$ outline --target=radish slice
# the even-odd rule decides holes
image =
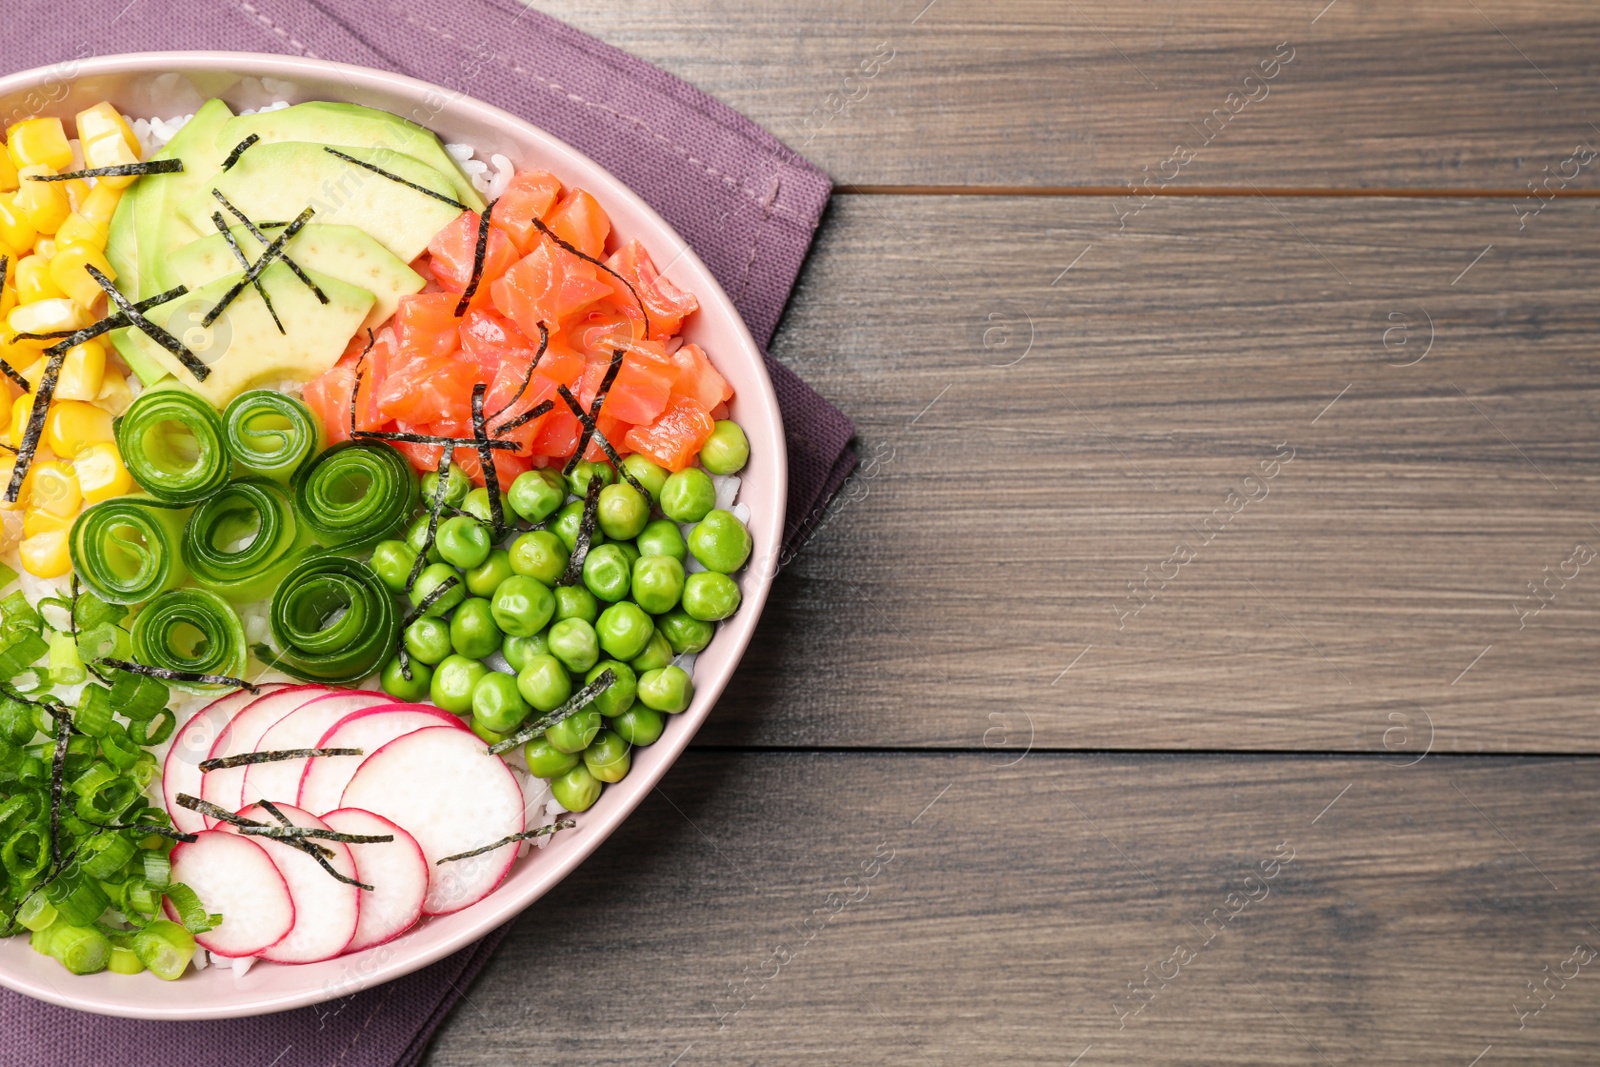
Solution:
[[[313,748],[328,730],[351,712],[394,702],[387,694],[358,690],[335,692],[313,698],[281,718],[264,732],[255,747],[256,752]],[[294,803],[298,795],[300,781],[308,760],[303,758],[251,765],[246,770],[242,788],[243,803],[254,803],[264,798],[279,803]],[[363,757],[342,757],[355,768]]]
[[[330,959],[342,953],[355,934],[359,921],[359,888],[332,878],[312,857],[284,840],[262,837],[243,838],[258,845],[270,857],[293,900],[295,920],[291,929],[282,939],[256,953],[260,958],[281,963],[310,963]],[[348,846],[334,841],[317,841],[335,854],[328,861],[337,872],[354,879],[356,868]],[[325,822],[296,807],[283,805],[278,808],[294,825],[328,830]],[[261,806],[256,805],[238,812],[243,817],[274,825],[282,824]],[[237,828],[229,824],[219,833],[238,835]]]
[[[459,717],[429,706],[402,704],[389,704],[351,713],[321,737],[315,746],[321,748],[359,748],[369,757],[394,739],[419,729],[446,726],[471,733]],[[308,761],[300,786],[297,803],[303,809],[319,814],[339,808],[344,790],[361,765],[361,760],[348,757],[318,757]]]
[[[206,817],[177,805],[177,796],[184,793],[199,798],[202,794],[202,774],[198,765],[208,757],[215,741],[239,711],[257,699],[258,695],[239,689],[210,703],[190,717],[174,735],[163,768],[163,792],[165,805],[175,827],[186,834],[208,829]],[[260,685],[261,695],[287,688],[283,682]]]
[[[233,717],[214,742],[208,757],[214,759],[255,751],[261,736],[280,719],[310,700],[333,691],[326,687],[296,684],[256,698]],[[236,767],[205,772],[200,797],[231,812],[242,807],[242,793],[246,772],[246,767]],[[217,820],[207,818],[208,827],[216,827]]]
[[[263,952],[284,938],[296,924],[296,908],[287,884],[267,852],[251,840],[231,833],[201,830],[193,842],[180,843],[171,851],[171,878],[192,888],[208,913],[220,913],[224,919],[215,929],[195,935],[197,943],[216,955],[230,958],[249,956]],[[169,900],[165,910],[174,921],[180,918]]]
[[[421,916],[428,884],[428,865],[419,846],[409,833],[389,820],[359,808],[342,808],[328,813],[322,819],[331,829],[346,833],[368,835],[392,834],[396,840],[386,843],[360,843],[348,845],[354,859],[359,880],[375,887],[372,891],[360,890],[360,914],[356,935],[344,951],[350,953],[387,942],[411,927]]]
[[[416,840],[428,862],[429,886],[423,910],[427,915],[445,914],[465,908],[488,895],[505,877],[519,849],[515,841],[476,857],[439,864],[441,858],[468,851],[520,832],[525,828],[523,794],[512,772],[500,758],[489,754],[484,742],[470,731],[446,727],[421,729],[398,738],[367,758],[344,791],[343,806],[364,808],[405,828]]]

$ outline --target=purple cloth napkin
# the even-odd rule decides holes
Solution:
[[[399,71],[491,102],[542,126],[600,162],[637,191],[678,230],[718,277],[761,345],[771,338],[830,192],[828,177],[740,115],[674,77],[509,0],[346,0],[334,6],[311,0],[79,0],[65,5],[13,4],[0,45],[0,73],[103,54],[164,49],[215,49],[286,53]],[[103,1018],[49,1006],[0,989],[0,1065],[67,1067],[257,1064],[263,1067],[409,1067],[420,1061],[431,1035],[499,942],[504,930],[420,972],[343,1000],[278,1015],[211,1023],[157,1024]],[[851,422],[770,356],[767,362],[784,415],[791,476],[784,559],[797,550],[856,463]]]

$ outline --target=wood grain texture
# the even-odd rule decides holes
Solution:
[[[1600,615],[1596,335],[1600,218],[1592,201],[1558,201],[1525,225],[1501,202],[1257,197],[1158,201],[1121,227],[1095,199],[846,197],[836,200],[774,350],[860,425],[865,465],[816,536],[780,577],[756,640],[701,740],[707,744],[1127,748],[1592,752],[1600,748],[1595,641]]]
[[[1600,26],[1585,0],[1386,3],[1376,0],[1164,4],[1072,0],[1018,0],[1000,7],[977,0],[828,0],[741,4],[720,0],[665,0],[628,4],[535,1],[535,6],[686,78],[759,122],[848,184],[1122,187],[1160,173],[1175,187],[1256,185],[1310,188],[1514,189],[1554,171],[1577,143],[1600,144],[1585,109],[1600,84]],[[1294,58],[1263,86],[1243,80],[1286,41]],[[1183,167],[1162,166],[1179,144],[1196,152]],[[1571,184],[1594,188],[1591,168]]]
[[[1543,1064],[1592,1064],[1600,962],[1568,962],[1579,944],[1595,950],[1600,765],[1588,760],[1425,759],[1413,766],[1382,759],[1031,756],[1009,767],[991,755],[690,754],[590,862],[527,913],[441,1034],[426,1062],[432,1067],[538,1064],[807,1064],[914,1065],[1079,1063],[1083,1067],[1201,1063],[1253,1065],[1456,1064]]]

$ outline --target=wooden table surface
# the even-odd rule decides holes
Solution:
[[[1600,318],[1600,12],[1581,0],[1200,0],[1182,5],[1091,0],[644,0],[536,5],[671,71],[745,112],[829,171],[840,186],[772,350],[857,421],[864,466],[781,578],[743,666],[696,744],[642,808],[577,874],[528,913],[436,1039],[431,1067],[513,1064],[1225,1064],[1594,1064],[1600,1036],[1600,464],[1600,380],[1593,352]]]

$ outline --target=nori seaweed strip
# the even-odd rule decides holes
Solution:
[[[328,861],[334,852],[301,837],[283,837],[284,842],[304,851],[320,864],[325,871],[341,883],[352,885],[370,891],[375,891],[375,887],[343,875],[334,869]],[[284,815],[272,801],[263,799],[258,803],[284,826],[294,828],[295,824]]]
[[[147,835],[151,834],[165,837],[178,842],[191,843],[197,839],[197,834],[179,831],[170,826],[150,823],[110,824],[89,823],[100,829],[112,831],[135,831]]]
[[[260,135],[252,132],[248,137],[239,142],[230,152],[221,164],[221,171],[228,171],[246,151],[260,140]]]
[[[270,243],[262,231],[266,228],[280,228],[289,224],[282,222],[272,222],[256,223],[249,219],[243,212],[230,202],[220,190],[213,188],[211,193],[227,210],[235,216],[251,235],[263,245]],[[312,292],[324,306],[331,302],[324,292],[293,259],[283,254],[280,259]]]
[[[182,159],[155,160],[66,172],[50,175],[29,176],[28,180],[43,182],[53,182],[91,178],[135,176],[183,172],[184,168]]]
[[[178,805],[219,821],[228,823],[241,829],[248,827],[262,827],[268,824],[240,816],[217,805],[185,793],[179,793],[176,799]],[[271,801],[260,801],[263,807],[269,806]],[[331,850],[322,849],[318,846],[313,846],[331,855]],[[277,817],[282,818],[280,811]]]
[[[495,435],[502,436],[543,415],[553,409],[554,405],[553,401],[546,399],[527,411],[496,428]]]
[[[422,618],[427,611],[451,589],[460,584],[461,580],[459,576],[453,575],[441,582],[439,586],[432,590],[403,617],[400,628],[403,631],[413,623]]]
[[[580,524],[566,571],[558,581],[558,585],[573,585],[577,583],[581,575],[582,566],[589,550],[590,544],[597,520],[597,508],[601,483],[600,478],[592,478],[588,481]]]
[[[127,315],[120,311],[109,315],[85,328],[65,334],[58,343],[45,350],[44,355],[49,356],[114,330],[131,325]],[[188,292],[187,286],[180,285],[172,289],[135,303],[132,308],[138,312],[145,312],[182,296]],[[56,334],[31,335],[41,339],[52,337]],[[15,335],[22,338],[30,335]]]
[[[531,220],[538,230],[566,251],[600,268],[613,276],[623,283],[636,300],[644,320],[645,336],[649,337],[650,327],[648,312],[641,296],[632,284],[625,277],[602,261],[581,251],[555,234],[542,220],[534,216]]]
[[[524,725],[515,733],[492,746],[488,750],[490,754],[499,755],[521,745],[580,710],[613,685],[616,679],[615,673],[608,667],[594,681],[576,692],[562,705],[541,717]]]
[[[280,761],[328,756],[358,756],[363,754],[363,750],[358,748],[304,748],[299,749],[256,751],[201,761],[199,767],[202,772]]]
[[[350,400],[349,415],[350,436],[354,438],[357,433],[357,406],[359,393],[364,377],[366,360],[375,343],[375,335],[369,326],[368,331],[368,341],[359,357]]]
[[[405,589],[409,593],[426,565],[426,558],[434,543],[440,512],[443,506],[447,485],[447,475],[453,450],[444,448],[436,464],[436,485],[434,495],[429,507],[430,520],[423,548],[418,553],[407,579]],[[409,613],[400,628],[402,632],[415,620]],[[402,656],[403,667],[409,662]],[[417,619],[421,617],[420,611],[426,609],[418,609]]]
[[[291,841],[301,839],[325,840],[348,844],[353,843],[387,843],[396,840],[393,834],[369,835],[355,834],[323,829],[293,825],[278,827],[268,825],[257,827],[242,827],[239,832],[245,836],[258,836]]]
[[[492,422],[503,415],[520,400],[531,382],[532,377],[548,348],[549,334],[548,326],[540,319],[536,324],[540,333],[540,344],[517,391],[511,399],[487,421]]]
[[[2,373],[25,392],[32,392],[32,387],[24,376],[4,360],[0,358],[0,373]]]
[[[573,819],[562,819],[557,822],[508,836],[490,844],[465,852],[444,857],[436,861],[436,865],[458,860],[470,858],[495,850],[507,844],[549,836],[561,830],[574,828],[577,824]]]
[[[477,445],[477,439],[472,437],[463,438],[394,431],[369,431],[363,430],[352,436],[359,439],[409,443],[425,445],[442,445],[456,447],[472,447]],[[488,439],[488,447],[495,450],[520,451],[522,447],[519,443],[492,438]]]
[[[86,265],[84,269],[106,293],[110,301],[117,306],[128,319],[129,324],[137,328],[175,357],[199,381],[203,381],[210,375],[210,368],[183,344],[164,329],[152,323],[122,294],[116,289],[112,282],[93,265]]]
[[[493,540],[497,542],[504,539],[508,529],[505,519],[503,502],[501,496],[498,473],[489,444],[483,413],[484,398],[488,387],[486,383],[480,382],[473,386],[471,405],[472,424],[487,494],[489,499]]]
[[[372,164],[338,151],[332,147],[324,146],[325,151],[345,161],[373,172],[409,188],[462,210],[469,210],[466,205],[450,197],[432,190]]]
[[[4,495],[5,502],[14,503],[17,499],[23,482],[33,461],[43,433],[44,424],[66,355],[65,349],[58,352],[52,348],[32,406],[21,443],[17,453],[11,479]]]
[[[638,492],[647,503],[652,499],[651,494],[625,467],[619,454],[597,426],[592,432],[592,440],[601,447],[621,477]],[[565,385],[560,385],[557,391],[569,407],[580,419],[584,417],[584,412],[580,404]]]
[[[59,330],[44,332],[24,332],[11,335],[11,340],[57,340],[71,336],[79,331],[76,330]]]
[[[489,202],[480,214],[478,232],[475,245],[473,269],[469,280],[454,311],[454,317],[462,317],[467,309],[481,282],[485,263],[490,223],[490,215],[497,200]]]
[[[232,234],[220,212],[213,212],[212,219],[214,224],[239,263],[247,270],[252,264]],[[252,284],[263,301],[281,335],[287,333],[261,281],[258,277]]]
[[[231,302],[273,262],[281,256],[286,245],[314,215],[314,209],[308,206],[286,229],[265,248],[261,255],[240,280],[228,290],[202,320],[202,325],[207,328],[219,317]]]
[[[11,936],[15,931],[11,928],[16,925],[16,917],[22,905],[38,893],[44,890],[70,867],[85,846],[81,844],[69,854],[65,860],[46,874],[44,878],[19,900],[5,926],[0,929],[0,935]]]
[[[167,681],[179,681],[218,685],[247,690],[253,694],[260,693],[259,686],[242,679],[224,675],[200,673],[146,665],[124,660],[109,658],[101,658],[95,663],[114,669]]]
[[[612,358],[593,401],[586,416],[581,416],[583,427],[576,451],[563,469],[563,475],[570,475],[582,457],[595,430],[597,417],[606,398],[621,368],[624,355],[623,350],[614,348]]]
[[[71,722],[70,716],[64,708],[55,708],[53,712],[56,722],[55,747],[52,758],[50,786],[50,829],[52,862],[58,870],[61,864],[59,841],[64,770],[68,746]]]

